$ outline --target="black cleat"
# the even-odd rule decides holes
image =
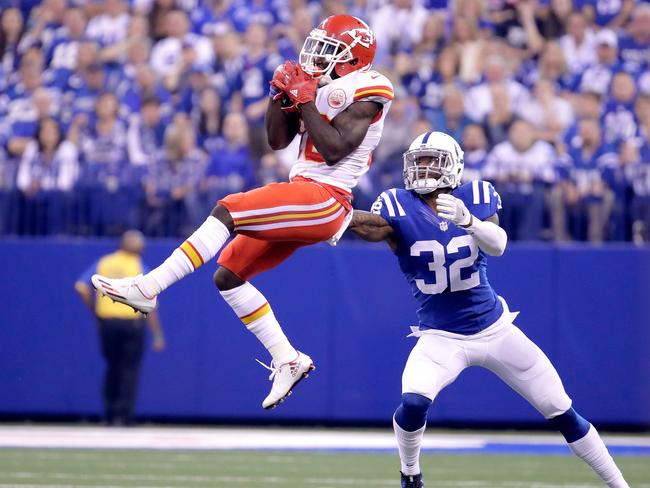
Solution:
[[[424,488],[423,478],[421,473],[416,475],[405,475],[400,472],[401,478],[401,488]]]

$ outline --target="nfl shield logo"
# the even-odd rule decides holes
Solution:
[[[448,229],[448,222],[446,221],[441,221],[439,224],[440,230],[443,231],[447,231]]]

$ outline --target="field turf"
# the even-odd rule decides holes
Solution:
[[[65,449],[20,449],[0,448],[0,488],[19,487],[59,488],[64,487],[186,487],[226,487],[265,488],[288,487],[329,488],[359,487],[368,488],[399,487],[398,464],[396,453],[382,452],[373,453],[300,451],[205,451]],[[485,488],[489,487],[530,488],[563,487],[583,488],[603,486],[587,466],[573,456],[549,455],[454,454],[428,453],[423,455],[423,467],[427,488],[442,487]],[[650,456],[621,456],[616,459],[633,488],[650,488]]]

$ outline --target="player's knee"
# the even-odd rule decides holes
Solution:
[[[558,416],[567,411],[571,408],[572,402],[570,398],[561,386],[553,389],[553,391],[547,392],[544,398],[537,406],[538,410],[543,414],[546,419],[549,419]]]
[[[214,217],[223,223],[226,228],[232,233],[234,229],[234,223],[231,215],[229,211],[222,205],[218,205],[214,207],[210,215]]]
[[[427,411],[432,402],[430,399],[422,395],[414,393],[405,393],[402,397],[402,406],[406,409],[415,413],[420,413],[426,414]]]
[[[402,402],[395,413],[395,420],[400,427],[404,430],[411,432],[418,430],[426,424],[426,418],[428,409],[432,402],[429,398],[423,396],[415,393],[405,393],[402,397]]]
[[[213,278],[215,285],[220,291],[224,291],[229,290],[235,288],[246,283],[229,270],[221,266],[216,271]]]
[[[590,429],[591,424],[577,413],[573,408],[570,408],[563,413],[547,420],[554,428],[562,433],[568,443],[574,442],[584,437]]]

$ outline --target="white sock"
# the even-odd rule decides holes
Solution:
[[[413,432],[409,432],[402,429],[397,423],[393,416],[393,423],[395,435],[397,440],[401,465],[401,472],[406,475],[413,475],[420,474],[420,469],[419,458],[422,441],[426,425]]]
[[[180,280],[197,269],[206,262],[214,257],[222,247],[229,237],[230,233],[223,223],[210,215],[203,224],[185,241],[159,266],[141,278],[139,284],[144,294],[153,298],[174,283]]]
[[[249,282],[233,289],[219,292],[250,332],[252,332],[270,353],[276,366],[292,361],[297,358],[297,352],[287,339],[274,315],[272,310],[265,297]]]
[[[622,474],[609,453],[604,443],[595,428],[592,425],[585,436],[578,440],[568,444],[572,451],[579,457],[592,467],[592,468],[610,488],[630,488],[624,479]]]

